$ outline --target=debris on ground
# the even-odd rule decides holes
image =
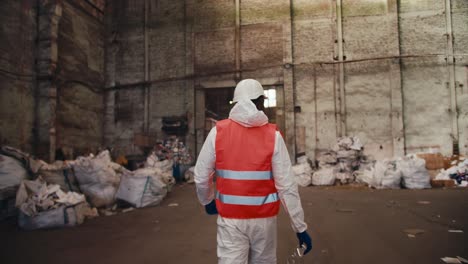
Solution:
[[[440,259],[446,263],[453,263],[457,264],[464,263],[468,263],[468,261],[467,261],[462,258],[458,257],[454,258],[452,257],[444,257]],[[465,261],[462,262],[461,258],[462,259]]]
[[[403,230],[404,234],[405,232],[409,238],[414,238],[418,235],[425,233],[425,230],[421,229],[407,229]]]
[[[419,201],[416,203],[424,205],[430,204],[430,201]]]

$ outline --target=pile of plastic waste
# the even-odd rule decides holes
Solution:
[[[446,170],[442,169],[439,174],[434,178],[437,180],[446,180],[453,179],[456,183],[459,186],[464,187],[468,186],[468,159],[466,159],[461,162],[451,167]]]
[[[379,161],[374,160],[370,157],[363,154],[364,147],[357,137],[343,137],[338,139],[336,145],[330,150],[323,151],[317,155],[317,162],[318,166],[316,171],[304,167],[304,161],[300,161],[292,168],[297,182],[300,186],[317,185],[329,185],[358,183],[367,185],[370,187],[382,189],[387,188],[395,189],[400,188],[416,189],[431,188],[430,181],[430,176],[425,166],[425,160],[420,158],[415,155],[411,155],[401,158],[387,159]],[[312,173],[310,184],[307,176]]]
[[[98,216],[98,211],[105,215],[116,214],[119,201],[136,208],[157,205],[164,199],[175,183],[173,175],[173,159],[166,159],[162,160],[154,153],[147,157],[144,167],[131,172],[124,167],[112,161],[111,156],[108,150],[103,151],[96,155],[81,156],[74,160],[59,161],[49,164],[11,147],[2,147],[0,157],[0,219],[18,214],[18,223],[21,228],[29,230],[43,228],[73,226],[82,223],[86,216]],[[181,146],[178,142],[176,146]]]

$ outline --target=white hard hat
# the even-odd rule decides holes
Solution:
[[[257,81],[253,79],[246,79],[241,81],[237,84],[237,85],[234,91],[234,93],[233,102],[237,102],[242,99],[254,100],[261,96],[265,97],[264,92],[262,85]]]

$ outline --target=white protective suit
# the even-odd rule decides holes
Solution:
[[[217,233],[217,247],[218,263],[266,263],[271,264],[276,263],[276,225],[277,217],[246,219],[231,219],[218,216],[217,222],[218,226]],[[307,228],[296,182],[294,181],[290,158],[282,136],[277,130],[276,135],[274,153],[272,159],[272,172],[277,190],[283,207],[290,217],[293,229],[296,233],[305,231]],[[216,156],[215,150],[216,126],[210,132],[201,150],[195,168],[195,180],[198,198],[201,204],[206,205],[215,199],[215,193],[213,181]],[[258,111],[255,105],[251,100],[239,100],[230,112],[230,119],[246,127],[255,127],[264,125],[269,121],[263,111]]]

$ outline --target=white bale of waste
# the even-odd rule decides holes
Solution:
[[[333,165],[337,163],[337,156],[336,152],[332,151],[328,151],[320,153],[317,155],[317,159],[319,163],[319,167],[322,167],[327,166],[333,164]]]
[[[319,170],[315,171],[312,176],[312,184],[315,185],[321,186],[322,185],[333,185],[335,182],[336,177],[334,171],[335,168],[332,166],[327,166],[319,168]]]
[[[119,188],[115,198],[123,200],[138,208],[142,207],[158,205],[168,193],[167,186],[163,181],[161,175],[158,176],[159,170],[152,168],[143,168],[135,171],[126,173],[122,176]]]
[[[293,172],[295,177],[294,178],[297,184],[303,187],[306,187],[312,184],[312,171],[311,167],[307,161],[305,162],[299,163],[293,166],[292,167]]]
[[[335,167],[334,172],[336,180],[338,180],[343,184],[349,183],[353,181],[354,181],[354,179],[352,167],[353,162],[350,160],[346,160],[340,159]]]
[[[34,181],[23,180],[19,188],[16,197],[16,205],[19,209],[18,220],[18,224],[22,229],[29,230],[70,226],[74,226],[83,222],[88,210],[90,210],[89,205],[86,203],[84,195],[73,192],[63,192],[57,184],[48,184],[40,177]]]
[[[38,170],[37,174],[41,176],[47,183],[60,185],[60,188],[65,191],[71,191],[78,192],[79,190],[78,183],[76,179],[75,175],[72,169],[71,170],[71,165],[66,162],[62,161],[56,161],[51,164],[44,163]]]
[[[403,158],[403,159],[397,161],[397,167],[402,173],[402,184],[405,188],[412,189],[418,189],[431,188],[430,181],[430,176],[426,168],[424,159],[419,158],[415,155],[411,155]]]
[[[75,172],[75,176],[83,193],[88,197],[92,205],[96,207],[110,206],[115,203],[115,194],[117,191],[120,180],[120,173],[118,174],[115,170],[123,170],[121,166],[112,162],[110,156],[109,151],[105,150],[95,157],[91,156],[87,157],[80,157],[72,164]]]
[[[352,182],[354,180],[354,176],[353,176],[352,172],[348,171],[342,171],[338,169],[335,168],[334,172],[336,181],[337,180],[339,180],[340,183],[345,184]]]
[[[152,154],[148,156],[144,167],[156,168],[160,168],[163,171],[172,172],[173,162],[173,160],[166,159],[160,161],[157,155],[153,152]]]
[[[195,167],[193,166],[191,167],[185,171],[184,175],[184,179],[188,182],[186,183],[194,183],[194,171]]]
[[[353,160],[358,159],[360,152],[356,150],[338,150],[336,153],[337,160],[338,159],[348,159]]]
[[[21,181],[28,178],[28,173],[21,162],[14,158],[9,156],[4,155],[0,155],[0,220],[9,217],[13,216],[17,214],[17,210],[15,207],[15,200],[17,189],[19,188]]]
[[[337,142],[333,148],[333,150],[337,151],[340,150],[355,150],[359,151],[362,150],[363,146],[363,145],[359,139],[358,137],[341,137],[337,139]]]
[[[19,186],[22,181],[23,180],[28,178],[28,172],[24,167],[21,162],[14,158],[4,155],[0,155],[0,201],[7,198],[14,197]]]
[[[395,161],[385,159],[385,160],[381,161],[377,161],[375,165],[374,176],[371,185],[376,188],[383,189],[389,188],[390,189],[397,189],[401,188],[402,174],[401,170],[398,169]]]
[[[89,209],[89,205],[85,202],[76,205],[70,206],[61,206],[57,208],[46,211],[41,212],[34,216],[27,215],[20,211],[18,217],[18,224],[21,229],[28,230],[33,230],[49,228],[55,228],[70,227],[78,225],[83,223],[86,216],[85,211]]]
[[[371,188],[374,180],[375,162],[376,161],[369,160],[367,161],[363,161],[360,165],[358,170],[354,171],[353,170],[353,175],[356,182],[358,183],[362,183],[367,184]]]

